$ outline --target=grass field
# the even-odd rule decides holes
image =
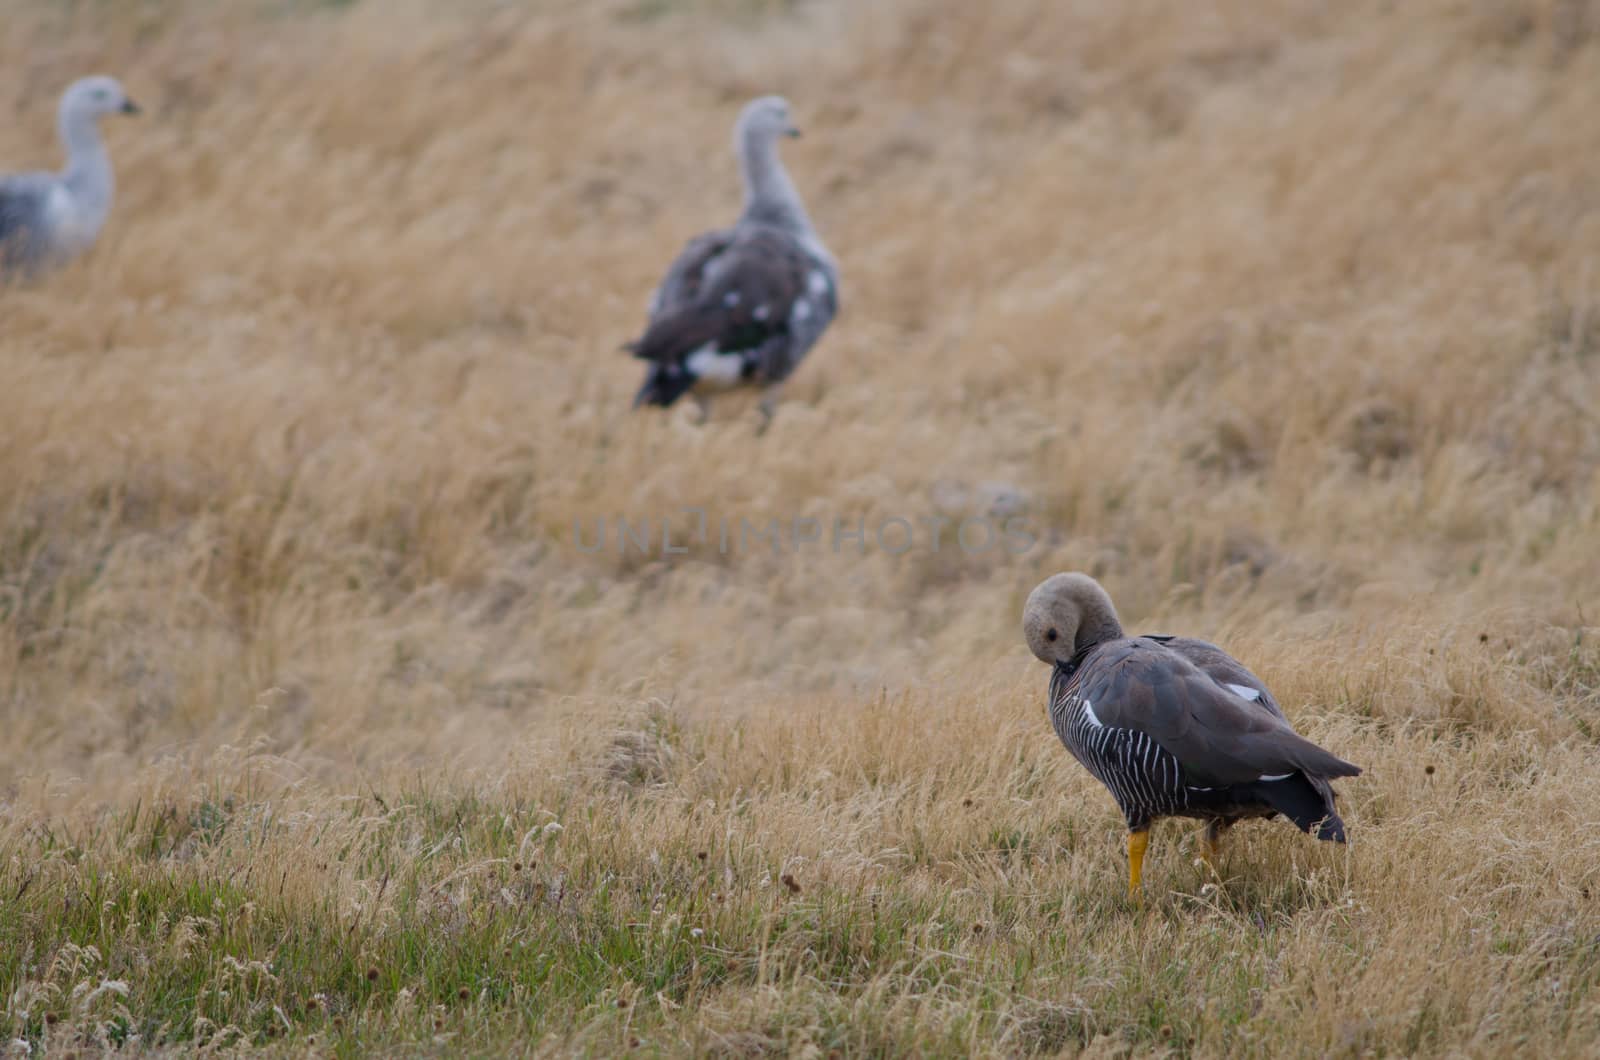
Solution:
[[[79,73],[116,73],[147,113],[106,123],[120,194],[110,227],[90,258],[0,299],[0,1044],[16,1056],[259,1050],[288,1055],[595,1055],[1592,1056],[1600,1045],[1600,110],[1600,4],[1570,0],[1211,0],[1205,3],[898,0],[81,1],[12,0],[0,22],[0,169],[55,164],[54,99]],[[1216,882],[1196,867],[1192,825],[1157,827],[1141,905],[1125,898],[1121,821],[1110,798],[1058,745],[1043,711],[1047,674],[1021,642],[1020,605],[1039,579],[1068,568],[1102,579],[1131,627],[1217,639],[1268,680],[1300,731],[1368,770],[1340,787],[1350,846],[1318,845],[1278,822],[1236,829]],[[642,372],[617,347],[639,331],[649,290],[683,241],[738,209],[730,125],[747,97],[784,92],[807,134],[784,153],[843,271],[843,311],[760,436],[753,399],[717,401],[707,422],[628,409]],[[867,527],[865,541],[694,541],[685,507],[727,524]],[[933,548],[927,519],[1019,518],[1032,547]],[[621,518],[675,532],[674,551],[585,545]],[[899,519],[915,528],[909,551],[877,535]]]

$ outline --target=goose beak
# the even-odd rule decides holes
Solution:
[[[132,99],[126,99],[120,109],[122,114],[133,115],[137,115],[143,112],[141,109]]]

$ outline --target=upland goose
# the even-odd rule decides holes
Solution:
[[[88,249],[95,241],[110,212],[114,191],[114,176],[97,124],[101,116],[114,113],[137,114],[139,110],[115,79],[98,75],[76,81],[65,91],[58,108],[58,131],[67,156],[67,165],[60,173],[32,172],[0,177],[0,274],[30,274],[45,266],[62,263]]]
[[[1344,843],[1346,827],[1333,807],[1332,779],[1359,775],[1361,770],[1296,734],[1260,678],[1219,648],[1203,641],[1167,636],[1125,637],[1110,597],[1094,579],[1078,572],[1053,575],[1033,590],[1025,606],[1024,633],[1032,653],[1053,667],[1048,708],[1054,729],[1070,753],[1111,792],[1128,824],[1129,893],[1138,891],[1149,828],[1156,818],[1178,816],[1204,820],[1204,856],[1210,862],[1222,833],[1238,820],[1281,814],[1320,839]]]
[[[626,348],[651,365],[634,405],[670,406],[684,394],[751,384],[767,387],[761,405],[763,416],[770,419],[780,387],[833,320],[838,308],[838,272],[833,258],[819,238],[777,152],[779,138],[798,136],[786,100],[771,95],[754,100],[743,108],[735,129],[735,147],[744,183],[744,210],[734,226],[695,237],[673,263],[652,298],[646,331]]]

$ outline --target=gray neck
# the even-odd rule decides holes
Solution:
[[[801,235],[814,237],[814,230],[797,191],[780,160],[776,140],[769,134],[747,131],[742,133],[738,148],[739,161],[745,189],[743,220],[771,224]]]
[[[1109,599],[1101,594],[1099,598],[1092,596],[1082,601],[1080,605],[1081,621],[1075,637],[1074,649],[1080,651],[1089,646],[1121,639],[1124,634],[1114,608]]]
[[[58,129],[67,157],[67,165],[61,177],[83,219],[95,225],[103,221],[109,212],[115,188],[113,172],[101,138],[96,116],[63,109],[59,117]]]

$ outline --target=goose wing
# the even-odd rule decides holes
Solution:
[[[1100,724],[1142,731],[1180,762],[1190,783],[1209,787],[1241,784],[1298,772],[1317,779],[1357,775],[1362,771],[1297,734],[1281,716],[1263,709],[1257,702],[1230,690],[1180,651],[1146,637],[1112,643],[1088,659],[1079,680],[1079,692]]]
[[[816,333],[815,321],[832,316],[832,284],[812,277],[820,268],[800,241],[788,232],[766,225],[738,226],[725,241],[693,245],[684,254],[694,258],[664,284],[658,308],[643,336],[632,347],[637,358],[658,363],[679,363],[703,348],[719,354],[760,354],[760,362],[750,366],[766,381],[785,378],[799,358],[792,340],[798,324],[807,324],[806,332]]]

